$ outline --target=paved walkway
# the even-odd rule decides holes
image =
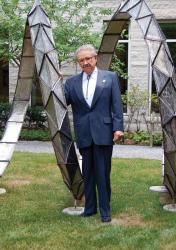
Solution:
[[[161,160],[163,151],[161,147],[138,146],[134,145],[115,145],[113,151],[113,157],[128,158],[139,158],[152,159],[156,159]],[[16,147],[16,151],[26,152],[41,153],[54,153],[54,151],[51,142],[31,141],[19,141]]]

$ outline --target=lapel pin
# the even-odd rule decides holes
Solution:
[[[105,83],[107,81],[105,79],[101,82]]]

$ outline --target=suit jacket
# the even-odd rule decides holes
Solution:
[[[98,145],[113,145],[113,132],[118,130],[123,131],[123,112],[120,92],[119,88],[118,79],[116,73],[108,71],[98,69],[97,82],[91,108],[87,103],[83,95],[82,84],[82,79],[83,73],[77,75],[70,78],[66,81],[64,89],[67,105],[71,104],[73,113],[73,120],[76,139],[77,144],[78,148],[83,148],[87,147],[91,145],[92,141]]]

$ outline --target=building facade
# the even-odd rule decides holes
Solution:
[[[128,74],[128,79],[124,79],[120,78],[121,87],[122,93],[129,92],[133,85],[137,85],[140,90],[147,92],[149,96],[148,103],[146,109],[149,116],[152,111],[151,98],[152,93],[156,92],[151,70],[150,61],[147,47],[143,39],[141,31],[137,24],[132,18],[129,23],[127,28],[128,32],[128,37],[123,38],[118,42],[124,45],[123,53],[117,54],[124,63]],[[166,37],[174,63],[176,64],[176,0],[146,0],[146,2],[154,14],[160,25]],[[18,72],[18,68],[13,65],[9,65],[9,72],[5,66],[6,78],[3,72],[4,68],[3,63],[2,66],[0,69],[1,71],[0,84],[2,87],[2,94],[0,95],[1,101],[8,92],[9,101],[12,101],[14,95]],[[95,8],[111,8],[112,13],[116,11],[119,5],[123,1],[119,0],[113,0],[109,1],[101,0],[90,1],[90,4]],[[65,64],[62,68],[62,72],[65,78],[66,78],[78,72],[79,70],[76,65]],[[94,29],[96,31],[102,30],[103,22],[110,20],[111,16],[100,16],[99,21],[95,22]],[[38,100],[39,90],[36,86],[34,86],[32,95],[34,104],[40,102],[40,97]],[[7,86],[7,75],[9,74],[9,86]],[[128,114],[129,110],[127,109],[123,111]]]

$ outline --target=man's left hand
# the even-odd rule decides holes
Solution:
[[[124,135],[125,134],[121,131],[115,131],[114,133],[113,142],[115,142],[121,139]]]

